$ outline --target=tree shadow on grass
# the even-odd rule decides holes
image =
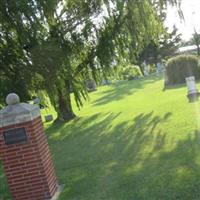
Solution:
[[[181,83],[177,84],[169,85],[164,86],[163,91],[174,89],[187,88],[187,87],[186,83]],[[196,81],[196,84],[199,84],[200,82],[200,81]]]
[[[155,200],[159,199],[166,200],[195,200],[200,199],[200,172],[199,168],[200,160],[200,134],[197,130],[185,139],[176,142],[169,140],[167,132],[159,128],[170,119],[172,113],[167,113],[163,116],[158,116],[151,112],[146,114],[142,113],[130,121],[124,121],[114,127],[112,125],[112,121],[118,117],[119,113],[115,114],[111,113],[103,114],[99,113],[96,115],[82,119],[72,125],[67,125],[59,130],[60,134],[59,136],[52,132],[49,133],[49,140],[53,155],[59,180],[66,185],[60,200],[70,199],[91,200],[123,200]]]
[[[164,86],[163,91],[175,89],[186,88],[186,84],[182,83],[184,84],[180,84],[170,85]]]
[[[131,95],[137,91],[138,90],[143,88],[148,84],[154,82],[158,80],[154,77],[156,76],[151,76],[143,78],[137,80],[127,81],[120,81],[110,85],[111,89],[101,92],[100,91],[101,97],[94,101],[93,104],[95,106],[104,105],[110,102],[122,99],[123,98],[126,96]],[[120,91],[121,92],[116,92],[116,91]]]
[[[77,199],[82,200],[148,200],[200,200],[200,193],[199,189],[200,185],[200,134],[197,130],[192,133],[186,138],[176,142],[169,139],[167,131],[161,129],[163,123],[169,122],[172,113],[169,112],[162,116],[155,115],[153,112],[140,114],[130,121],[123,121],[115,126],[111,124],[121,113],[100,113],[66,124],[54,125],[47,130],[51,149],[58,177],[60,182],[65,184],[64,192],[58,200],[73,200]],[[8,193],[0,188],[0,199],[5,200],[9,199]],[[0,170],[0,186],[4,185],[4,179],[2,183],[2,170]]]

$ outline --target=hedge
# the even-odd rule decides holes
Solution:
[[[199,60],[197,56],[191,55],[181,55],[177,56],[168,60],[166,68],[166,75],[167,79],[165,83],[167,85],[172,85],[181,83],[185,83],[185,78],[190,76],[194,76],[196,80],[200,80],[200,69]]]
[[[126,67],[122,67],[120,71],[119,72],[119,76],[122,77],[124,78],[122,79],[126,79],[131,80],[136,79],[142,76],[141,70],[140,70],[139,66],[135,65],[127,65]]]

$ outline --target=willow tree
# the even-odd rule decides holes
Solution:
[[[39,21],[43,20],[36,13],[37,8],[34,1],[14,1],[2,0],[0,6],[0,69],[0,100],[4,99],[7,93],[15,91],[21,96],[22,100],[26,100],[29,96],[28,92],[29,90],[29,85],[32,68],[28,54],[27,48],[31,46],[36,43],[42,32],[37,30],[41,30]]]
[[[1,57],[4,56],[3,67],[3,72],[0,76],[6,77],[10,83],[14,80],[14,76],[23,71],[22,75],[18,76],[20,84],[24,80],[24,85],[30,86],[24,90],[37,90],[43,88],[47,91],[58,113],[58,119],[67,121],[75,117],[72,109],[70,92],[73,92],[78,107],[82,106],[82,99],[87,99],[87,91],[85,85],[85,81],[89,73],[91,73],[95,81],[99,81],[99,71],[105,75],[109,74],[112,68],[112,64],[123,61],[130,62],[135,62],[143,48],[147,44],[149,40],[157,41],[159,34],[164,31],[160,13],[165,9],[168,3],[177,4],[177,0],[145,0],[141,1],[135,0],[90,0],[86,1],[78,0],[15,0],[16,1],[2,0],[0,12],[4,22],[0,26],[0,31],[2,36],[0,50]],[[12,72],[13,76],[7,76],[7,66]],[[36,82],[33,88],[31,82]],[[9,49],[9,54],[4,53]],[[13,59],[8,59],[11,54]],[[40,81],[37,82],[38,76]],[[15,84],[11,85],[15,88]]]

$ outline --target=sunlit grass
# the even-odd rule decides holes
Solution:
[[[97,92],[91,93],[90,101],[85,103],[84,107],[80,111],[76,108],[76,113],[80,118],[66,124],[46,125],[46,130],[58,178],[61,183],[65,184],[64,191],[59,200],[146,200],[195,200],[200,199],[200,139],[199,126],[200,116],[199,112],[200,106],[199,102],[195,103],[188,103],[187,96],[187,90],[184,84],[163,91],[163,81],[154,77],[133,81],[126,81],[118,82],[109,86],[100,87]],[[2,193],[6,196],[6,191]]]

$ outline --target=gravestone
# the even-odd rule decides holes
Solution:
[[[159,78],[160,74],[161,76],[163,71],[163,66],[162,62],[158,61],[156,65],[156,74]]]
[[[142,64],[144,72],[144,75],[147,76],[149,75],[149,68],[145,60]]]
[[[50,113],[50,115],[45,115],[45,122],[49,122],[53,121],[53,117]]]
[[[192,102],[197,101],[200,93],[198,91],[197,86],[196,88],[195,77],[193,76],[188,77],[186,78],[186,82],[188,90],[188,92],[187,96],[189,100],[189,102]]]
[[[96,88],[96,84],[94,80],[87,80],[86,83],[86,85],[88,92],[92,92],[98,90]]]

